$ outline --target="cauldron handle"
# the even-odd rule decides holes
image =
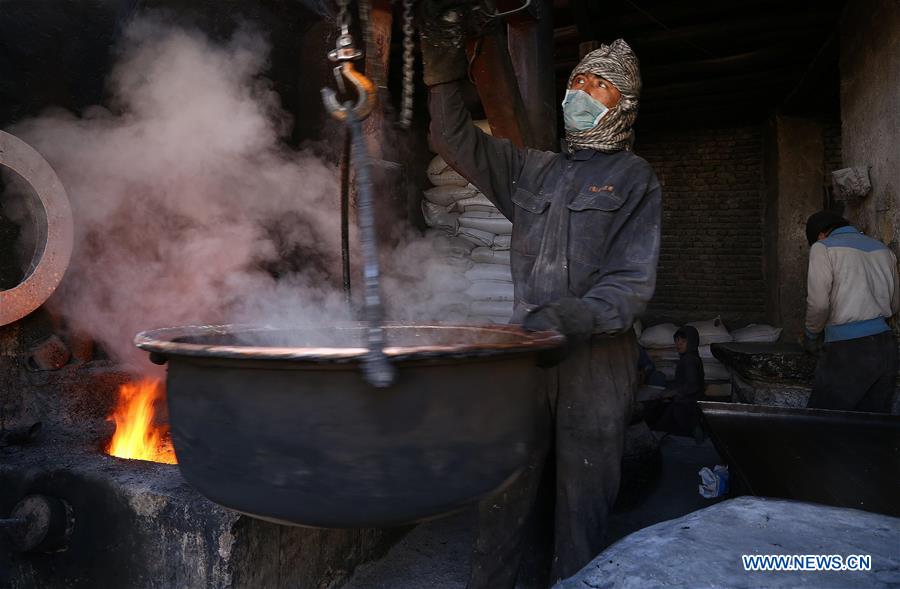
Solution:
[[[162,353],[151,351],[149,354],[149,359],[153,364],[160,365],[165,365],[168,361],[168,357]]]

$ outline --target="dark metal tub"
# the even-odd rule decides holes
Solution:
[[[900,415],[707,402],[700,402],[699,406],[717,450],[729,464],[732,478],[744,490],[755,495],[786,498],[900,516]]]
[[[386,354],[399,369],[395,384],[383,390],[366,385],[360,373],[363,326],[282,330],[229,326],[173,328],[140,333],[135,342],[158,362],[168,361],[167,392],[171,431],[181,472],[192,486],[218,504],[253,516],[282,523],[320,527],[366,527],[400,525],[454,511],[500,488],[524,465],[544,425],[545,410],[534,364],[537,352],[561,345],[563,337],[552,333],[527,333],[515,327],[388,326]],[[331,339],[333,347],[321,347]]]

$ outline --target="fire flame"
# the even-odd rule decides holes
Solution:
[[[122,458],[143,460],[171,464],[178,463],[169,437],[168,424],[154,424],[154,404],[163,397],[163,389],[159,379],[145,379],[137,382],[120,385],[117,406],[107,420],[115,422],[116,430],[106,451],[111,455]]]

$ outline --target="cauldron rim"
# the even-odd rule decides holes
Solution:
[[[245,324],[193,325],[162,328],[140,332],[134,338],[135,345],[143,350],[164,356],[253,360],[287,360],[332,363],[361,362],[368,350],[364,347],[287,347],[252,345],[219,345],[192,343],[176,340],[188,337],[216,336],[242,333],[312,329],[365,329],[366,324],[349,322],[336,325],[297,325],[288,328]],[[529,332],[516,325],[474,325],[433,323],[420,325],[397,323],[386,323],[385,328],[388,332],[395,329],[410,328],[430,330],[455,330],[511,336],[509,341],[494,343],[476,342],[447,345],[385,346],[384,353],[393,361],[446,357],[459,358],[525,354],[555,348],[564,344],[565,337],[554,331]]]

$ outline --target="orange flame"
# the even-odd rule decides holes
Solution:
[[[108,421],[115,421],[116,429],[107,450],[110,455],[122,458],[143,460],[171,464],[178,463],[168,433],[168,425],[154,423],[154,404],[163,397],[163,389],[159,379],[145,379],[138,382],[120,385],[118,403]]]

